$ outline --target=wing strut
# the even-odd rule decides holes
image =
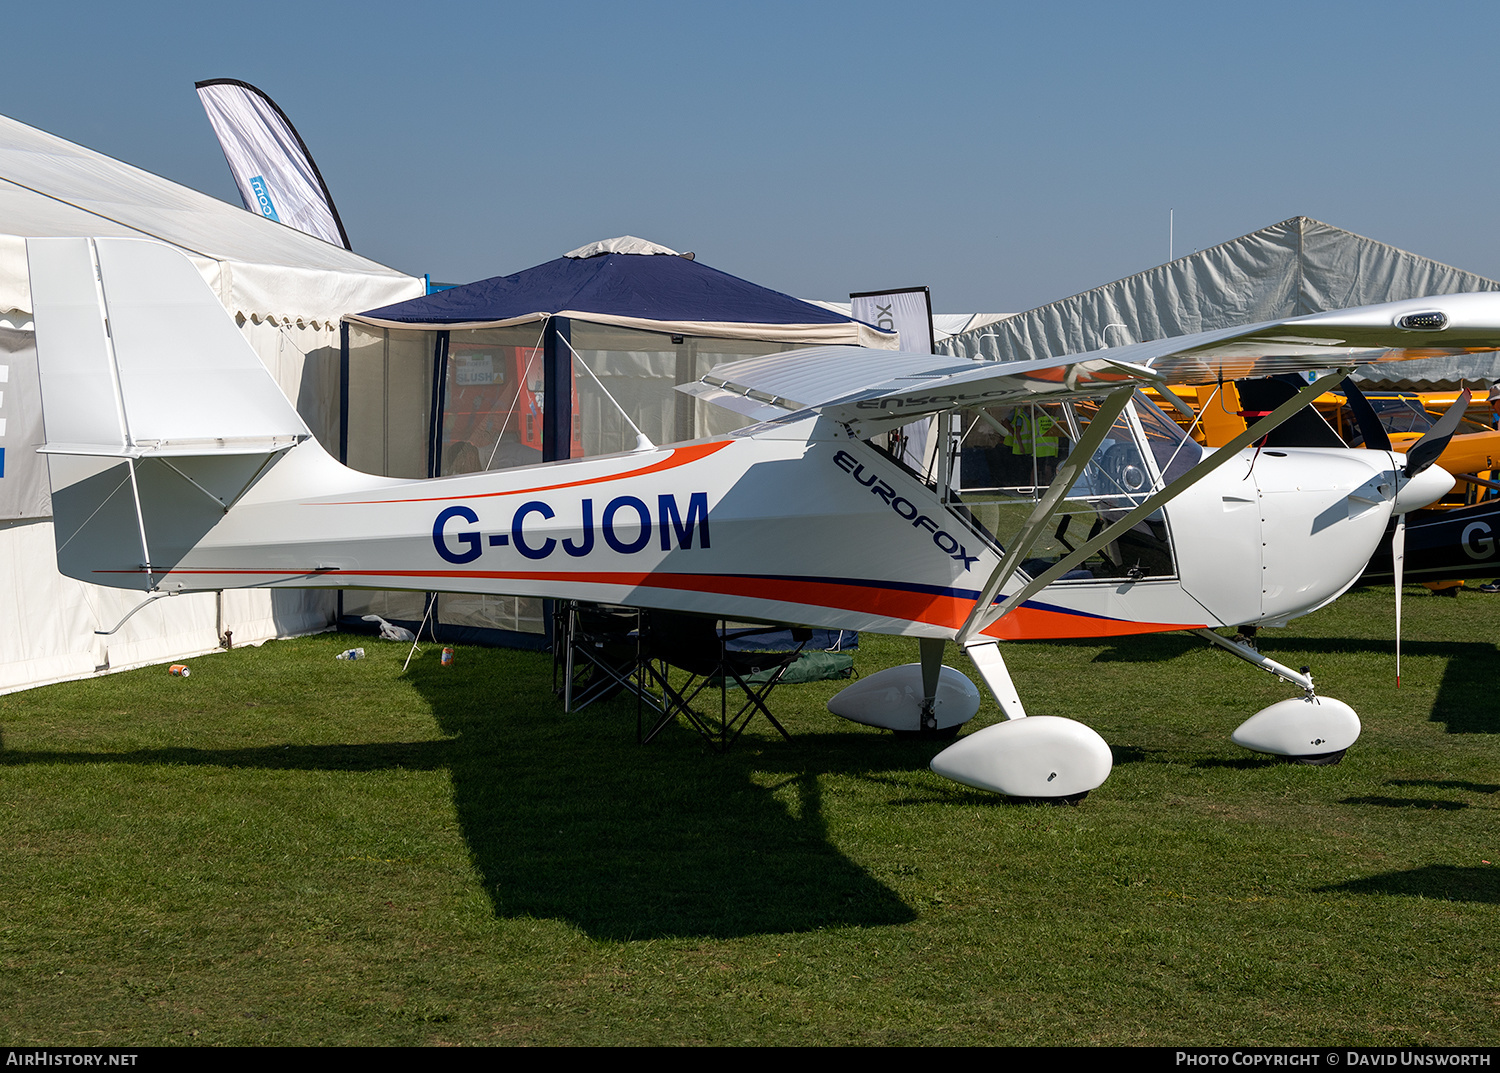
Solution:
[[[1003,586],[1010,578],[1043,532],[1048,521],[1053,517],[1134,394],[1133,386],[1113,392],[1105,398],[1073,450],[1058,468],[1055,478],[1040,498],[986,583],[980,597],[958,636],[959,643],[966,645],[982,626],[976,626]]]
[[[962,644],[968,644],[974,636],[999,620],[1097,551],[1116,539],[1132,527],[1234,457],[1246,446],[1262,438],[1352,371],[1346,368],[1327,374],[1305,388],[1225,445],[1211,453],[1185,474],[1149,498],[1037,577],[997,607],[991,608],[981,601],[956,639]]]

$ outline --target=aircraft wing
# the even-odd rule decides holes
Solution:
[[[1159,378],[1149,369],[1118,361],[1114,352],[1018,363],[980,363],[948,356],[842,346],[803,349],[722,364],[696,383],[678,386],[678,390],[763,422],[813,410],[850,425],[862,436],[933,413],[954,408],[1028,400],[1044,395],[1051,399],[1102,395],[1135,382],[1154,382]]]
[[[1334,311],[1024,362],[990,363],[956,359],[951,356],[868,350],[856,347],[819,347],[746,359],[717,366],[708,376],[677,390],[765,422],[810,409],[849,424],[862,436],[932,413],[959,407],[1102,395],[1133,381],[1193,384],[1500,349],[1500,291],[1436,296]]]

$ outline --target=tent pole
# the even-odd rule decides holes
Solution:
[[[442,476],[442,465],[443,429],[446,404],[446,381],[448,366],[450,333],[445,330],[436,333],[434,349],[433,378],[430,405],[427,477],[432,478]]]
[[[349,400],[350,345],[349,340],[349,325],[347,321],[340,320],[340,361],[338,455],[340,463],[347,465]]]
[[[572,400],[572,367],[570,321],[566,318],[554,316],[548,319],[543,339],[544,384],[543,419],[543,461],[551,461],[571,458]]]

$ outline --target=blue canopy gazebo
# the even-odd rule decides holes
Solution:
[[[824,345],[848,343],[893,348],[896,336],[829,309],[803,301],[725,273],[656,244],[627,236],[588,245],[554,260],[511,275],[487,279],[350,316],[350,322],[397,327],[474,328],[511,326],[558,316],[666,333]]]
[[[853,344],[895,349],[898,335],[711,268],[665,247],[627,236],[588,245],[545,264],[344,317],[341,457],[353,468],[395,476],[436,476],[632,449],[639,432],[658,444],[729,432],[743,420],[672,389],[697,379],[721,362],[803,346]],[[539,602],[444,595],[439,597],[438,622],[538,634],[544,629]],[[370,611],[398,621],[421,617],[420,594],[349,594],[344,610]]]

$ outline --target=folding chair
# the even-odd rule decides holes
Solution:
[[[586,603],[577,601],[558,601],[554,609],[553,682],[554,692],[562,701],[565,712],[579,711],[596,701],[609,699],[624,691],[642,693],[640,670],[642,658],[640,627],[642,612],[638,609]],[[648,694],[644,700],[660,713],[660,702]]]
[[[729,651],[726,641],[772,631],[761,628],[725,634],[716,618],[654,611],[647,613],[642,630],[643,648],[642,670],[646,685],[660,691],[660,711],[648,731],[644,723],[642,705],[638,704],[638,740],[645,745],[680,715],[711,744],[726,752],[758,711],[786,738],[791,738],[764,701],[797,658],[811,635],[811,630],[793,629],[797,649],[787,652]],[[720,716],[717,722],[693,709],[693,702],[705,690],[717,685],[721,697]],[[745,692],[746,701],[732,717],[728,713],[727,697],[731,681]],[[679,688],[669,679],[672,666],[686,672],[689,680]],[[748,679],[763,671],[772,671],[769,679],[757,684]],[[637,693],[639,701],[646,689]]]

